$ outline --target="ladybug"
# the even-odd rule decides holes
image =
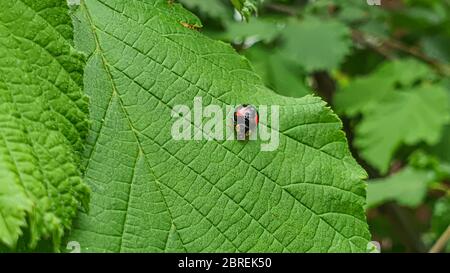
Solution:
[[[259,115],[255,107],[251,105],[245,104],[237,106],[234,112],[234,125],[238,139],[239,140],[244,140],[248,138],[252,132],[256,129],[259,122]]]

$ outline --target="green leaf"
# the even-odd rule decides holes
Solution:
[[[450,120],[448,99],[446,91],[440,86],[436,85],[426,85],[417,87],[408,92],[398,92],[387,98],[377,105],[376,110],[364,116],[364,118],[356,128],[356,134],[355,145],[359,149],[362,156],[372,165],[384,173],[388,172],[389,165],[396,151],[402,144],[407,145],[414,145],[424,142],[430,145],[434,145],[440,140],[444,126]]]
[[[376,14],[378,14],[378,9],[375,9],[368,5],[366,1],[354,0],[341,1],[331,0],[322,0],[320,1],[311,1],[305,7],[305,12],[310,15],[319,16],[330,16],[330,10],[333,10],[332,16],[336,17],[345,22],[350,23],[357,23],[357,26],[364,24],[366,20],[370,19]],[[381,24],[379,20],[376,23]]]
[[[433,209],[433,213],[431,223],[431,231],[435,234],[437,238],[446,231],[446,230],[450,224],[450,199],[447,195],[447,197],[443,197],[437,200],[435,204]]]
[[[438,241],[441,236],[444,236],[444,234],[450,225],[450,201],[449,194],[445,196],[440,198],[436,201],[434,205],[433,210],[431,221],[431,225],[429,233],[424,237],[430,241],[430,245],[434,244]],[[442,251],[443,252],[448,253],[450,250],[450,242],[447,241],[446,245]]]
[[[334,103],[338,111],[342,112],[351,117],[360,114],[369,113],[376,110],[376,109],[383,99],[391,95],[399,86],[409,88],[415,83],[419,81],[433,80],[436,76],[427,65],[413,59],[403,59],[384,63],[379,67],[370,75],[357,78],[351,82],[335,95]]]
[[[436,155],[441,161],[450,164],[450,124],[447,124],[443,130],[442,136],[440,140],[437,144],[432,147],[430,147],[429,151]],[[448,104],[450,105],[450,80],[446,79],[448,80],[444,83],[445,88],[446,88],[448,100]],[[450,115],[450,112],[447,113]],[[448,110],[450,111],[450,107]]]
[[[82,93],[82,79],[84,63],[84,56],[71,47],[73,31],[66,1],[45,0],[41,1],[23,0],[19,1],[2,1],[0,13],[0,246],[14,248],[25,229],[30,240],[29,246],[33,248],[40,239],[52,238],[56,247],[65,229],[69,229],[80,202],[86,204],[88,193],[87,186],[81,180],[79,166],[80,157],[79,153],[83,148],[83,142],[88,132],[87,114],[88,110],[87,98]]]
[[[226,26],[226,31],[224,34],[224,39],[237,43],[237,42],[242,43],[250,39],[253,43],[261,41],[265,43],[269,43],[273,41],[279,34],[282,26],[271,20],[265,20],[256,18],[248,22],[235,22],[237,21],[229,22]]]
[[[324,70],[330,70],[338,67],[350,51],[351,44],[350,31],[346,26],[338,21],[329,20],[323,21],[313,17],[307,17],[301,21],[290,21],[282,33],[285,42],[283,49],[289,57],[309,71]]]
[[[450,125],[448,125],[444,128],[441,139],[437,144],[432,147],[431,147],[430,151],[434,154],[439,157],[439,159],[443,161],[443,162],[450,163]]]
[[[410,167],[407,167],[400,171],[386,178],[369,180],[367,190],[367,207],[372,207],[377,206],[389,201],[395,201],[400,204],[405,206],[414,207],[418,206],[423,200],[427,191],[427,184],[433,180],[433,173],[429,171],[415,169]]]
[[[450,178],[450,164],[441,160],[438,156],[429,153],[421,149],[416,149],[408,158],[408,165],[418,169],[421,169],[433,171],[435,177],[434,181],[438,186],[440,182]],[[430,186],[433,187],[433,185]]]
[[[425,64],[411,59],[392,61],[382,65],[371,74],[367,76],[357,78],[337,93],[334,102],[338,111],[352,117],[362,114],[363,118],[356,128],[355,146],[359,149],[361,156],[384,174],[388,171],[389,165],[398,148],[403,145],[414,145],[424,142],[429,145],[435,145],[441,138],[444,127],[450,121],[450,105],[449,96],[442,83],[435,82],[436,76]]]
[[[433,8],[417,7],[411,7],[404,11],[400,13],[399,17],[404,16],[406,21],[402,23],[413,27],[416,25],[422,27],[432,25],[437,25],[442,24],[445,20],[447,16],[447,8],[439,5],[433,5]]]
[[[381,100],[389,94],[393,92],[393,88],[392,83],[377,75],[372,75],[364,77],[356,78],[347,86],[335,94],[334,103],[338,112],[343,113],[350,117],[354,117],[362,113],[369,113],[376,110]]]
[[[414,84],[418,81],[430,81],[435,79],[436,77],[435,73],[430,69],[428,65],[415,59],[405,58],[407,59],[400,59],[385,63],[379,67],[376,73],[376,76],[382,78],[393,85],[399,85],[403,87],[408,87]]]
[[[421,39],[421,45],[425,54],[435,59],[445,63],[450,63],[450,51],[448,47],[448,44],[450,44],[450,37],[448,36],[442,36],[434,35],[432,36],[427,36]]]
[[[166,1],[91,1],[83,3],[76,17],[76,45],[90,56],[85,71],[85,90],[91,97],[91,116],[93,121],[86,152],[86,179],[93,189],[89,214],[81,213],[69,239],[80,243],[83,252],[265,252],[322,252],[365,251],[370,237],[363,207],[365,203],[365,172],[352,158],[338,118],[318,97],[309,96],[299,99],[282,97],[263,86],[259,77],[251,70],[248,62],[228,45],[210,39],[198,32],[180,24],[174,11]],[[171,135],[172,118],[171,113],[174,106],[181,104],[191,107],[195,96],[202,96],[204,104],[233,105],[248,103],[255,105],[280,105],[280,147],[273,152],[261,152],[260,141],[175,141]],[[275,126],[261,121],[260,127]]]
[[[277,52],[273,53],[270,49],[266,49],[261,47],[253,47],[246,51],[246,55],[252,63],[255,70],[262,78],[265,84],[275,90],[279,94],[291,97],[301,97],[312,93],[307,87],[304,81],[305,77],[304,72],[298,68],[298,65],[287,59],[281,54]]]

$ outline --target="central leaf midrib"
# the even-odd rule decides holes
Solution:
[[[96,32],[96,28],[92,21],[91,15],[88,10],[83,1],[82,1],[81,5],[84,9],[87,17],[90,24],[91,28],[101,60],[104,68],[109,78],[112,88],[112,92],[109,105],[111,104],[113,96],[117,96],[119,103],[121,108],[124,113],[131,131],[132,131],[139,149],[139,154],[137,155],[136,164],[141,154],[142,154],[144,159],[148,166],[151,174],[154,178],[165,204],[171,220],[171,223],[175,226],[175,230],[178,234],[181,241],[182,240],[177,228],[176,228],[172,214],[169,207],[166,202],[165,197],[162,191],[158,185],[158,179],[154,173],[153,169],[152,169],[147,160],[140,142],[136,134],[135,129],[132,125],[131,121],[128,114],[118,93],[115,83],[112,78],[110,70],[100,45]],[[125,212],[124,221],[122,226],[122,230],[120,238],[119,248],[119,252],[121,252],[123,243],[123,238],[125,230],[130,200],[131,191],[134,178],[134,174],[135,170],[133,170],[133,175],[127,196],[126,208]],[[167,232],[167,241],[170,235],[170,228]],[[105,116],[108,111],[109,107],[105,111]],[[93,147],[91,152],[93,152],[95,147]],[[99,135],[100,135],[101,130],[100,128]]]

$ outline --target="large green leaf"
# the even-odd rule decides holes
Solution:
[[[419,81],[430,80],[436,77],[433,71],[425,64],[413,59],[403,59],[383,63],[372,73],[367,76],[359,77],[350,82],[349,84],[337,92],[334,99],[334,103],[339,112],[343,112],[347,115],[352,117],[358,114],[365,114],[369,115],[374,111],[376,111],[379,104],[383,104],[383,100],[397,90],[398,87],[410,88],[415,83]]]
[[[387,172],[392,159],[400,146],[405,145],[414,145],[424,142],[430,145],[436,145],[441,138],[444,129],[450,118],[450,106],[448,93],[442,83],[435,81],[436,75],[423,63],[410,59],[405,59],[385,63],[368,76],[357,78],[337,93],[335,99],[336,108],[352,118],[362,113],[362,119],[356,128],[355,145],[359,150],[362,157],[383,174]]]
[[[370,163],[384,173],[388,171],[389,165],[396,151],[402,144],[409,145],[415,145],[423,141],[431,145],[438,143],[442,135],[443,127],[449,122],[449,106],[446,91],[439,86],[430,85],[416,88],[408,92],[400,92],[393,95],[378,105],[376,110],[365,116],[356,129],[356,136],[355,145],[359,148],[363,157]]]
[[[399,172],[388,177],[374,180],[369,180],[367,191],[367,203],[368,207],[371,207],[379,205],[389,201],[395,201],[402,205],[413,207],[418,206],[423,200],[427,191],[427,184],[432,181],[434,177],[432,171],[418,170],[408,167]]]
[[[311,93],[312,91],[308,89],[304,80],[305,76],[303,71],[294,63],[278,52],[274,52],[270,49],[256,46],[246,51],[246,55],[252,63],[254,69],[261,77],[267,86],[274,89],[278,93],[285,96],[294,97],[301,97]]]
[[[56,246],[65,228],[69,228],[80,201],[86,202],[87,196],[87,187],[82,183],[79,168],[80,155],[77,151],[82,151],[84,139],[88,132],[87,119],[88,106],[86,97],[82,94],[82,81],[84,57],[71,47],[73,30],[66,2],[54,0],[34,1],[28,0],[14,1],[0,0],[0,246],[14,247],[26,226],[31,248],[41,239],[52,237]]]
[[[283,48],[284,52],[293,60],[304,67],[307,71],[326,70],[330,70],[338,67],[344,59],[345,56],[350,53],[351,42],[350,35],[350,31],[346,26],[338,21],[330,20],[325,22],[313,17],[307,17],[301,21],[292,20],[288,23],[282,34],[285,42]]]
[[[191,18],[188,12],[176,9],[165,1],[133,0],[127,1],[111,0],[107,1],[89,0],[82,4],[76,16],[76,46],[90,55],[85,72],[85,88],[91,99],[91,114],[93,121],[86,152],[86,179],[93,189],[89,214],[81,213],[69,239],[79,242],[83,251],[119,252],[184,252],[240,251],[311,252],[365,251],[370,237],[364,214],[365,194],[365,173],[351,156],[339,119],[319,98],[311,96],[297,99],[280,96],[263,86],[260,79],[251,69],[245,58],[236,54],[230,46],[210,39],[198,32],[181,23],[179,18]],[[277,151],[261,152],[260,141],[175,141],[171,135],[171,111],[175,105],[184,104],[191,107],[195,96],[201,96],[205,105],[212,103],[221,106],[248,103],[255,105],[280,105],[280,143]],[[261,123],[262,128],[274,125]]]

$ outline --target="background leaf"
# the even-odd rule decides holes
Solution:
[[[256,72],[260,75],[267,86],[274,89],[279,94],[290,97],[301,97],[311,93],[305,82],[301,79],[305,76],[305,72],[300,68],[296,64],[279,53],[274,53],[262,47],[253,47],[252,49],[248,50],[246,55],[251,62]]]
[[[85,57],[71,47],[73,32],[66,1],[34,1],[22,0],[20,1],[2,1],[0,12],[0,179],[0,247],[14,248],[25,229],[28,240],[27,245],[34,249],[39,240],[51,238],[57,248],[65,228],[69,229],[81,201],[86,205],[88,193],[87,187],[81,180],[79,166],[80,157],[79,152],[83,147],[83,142],[88,130],[87,115],[88,106],[87,99],[82,92],[82,77]]]
[[[430,172],[422,170],[418,170],[411,168],[406,168],[401,171],[387,178],[382,179],[370,180],[368,184],[367,206],[371,207],[390,201],[395,201],[402,205],[413,207],[418,206],[423,200],[427,191],[427,183],[431,182],[433,178],[432,174]]]
[[[355,145],[361,152],[361,156],[382,173],[386,173],[397,150],[403,145],[416,145],[423,141],[430,145],[435,145],[441,138],[445,126],[450,120],[449,112],[450,106],[448,93],[442,84],[433,82],[436,76],[425,64],[411,59],[406,59],[385,63],[368,76],[359,77],[338,92],[335,98],[335,103],[337,108],[351,117],[356,117],[362,113],[362,119],[355,129]]]
[[[398,93],[390,98],[383,101],[377,106],[376,110],[367,115],[359,125],[356,131],[357,136],[355,144],[361,151],[362,156],[383,173],[387,172],[393,155],[401,144],[410,145],[415,145],[422,141],[432,145],[437,143],[441,137],[443,128],[450,118],[448,114],[449,108],[448,100],[446,92],[438,86],[424,86],[412,90],[408,92]]]
[[[323,70],[336,68],[342,62],[344,58],[350,51],[351,42],[350,41],[350,31],[346,26],[337,21],[331,21],[322,22],[318,19],[313,17],[308,17],[301,21],[290,21],[283,32],[282,35],[285,41],[284,49],[286,54],[293,60],[304,67],[306,70],[311,71]]]

